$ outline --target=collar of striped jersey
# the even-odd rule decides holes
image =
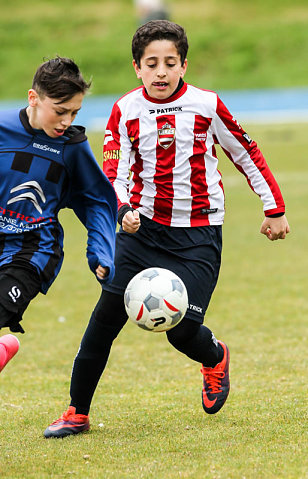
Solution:
[[[182,78],[180,78],[178,86],[171,96],[165,99],[161,100],[153,98],[149,96],[145,87],[143,87],[143,94],[145,98],[149,101],[153,103],[162,104],[169,103],[174,101],[181,97],[186,91],[187,89],[187,83],[184,82]]]

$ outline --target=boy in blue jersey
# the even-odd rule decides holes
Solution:
[[[88,231],[87,256],[90,269],[101,283],[109,283],[114,276],[114,251],[117,214],[117,201],[113,188],[97,163],[91,150],[83,127],[71,125],[81,107],[83,99],[90,86],[84,79],[78,67],[71,59],[56,57],[40,65],[34,76],[32,86],[28,93],[28,108],[0,112],[0,301],[0,328],[9,327],[12,332],[24,332],[20,323],[24,312],[32,299],[40,292],[45,294],[59,272],[63,259],[63,230],[58,219],[58,212],[64,208],[72,208]],[[16,352],[16,342],[9,333],[0,338],[0,371]]]

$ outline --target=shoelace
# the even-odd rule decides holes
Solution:
[[[70,410],[66,410],[62,415],[61,419],[65,421],[73,421],[78,423],[82,423],[87,421],[88,417],[85,415],[79,414],[75,414]]]
[[[56,420],[51,424],[54,425],[55,425],[63,421],[68,421],[74,417],[74,416],[76,417],[77,416],[73,414],[72,411],[68,410],[61,415],[61,417]]]
[[[61,417],[60,420],[68,421],[72,416],[75,416],[70,412],[72,411],[68,410],[64,412]]]
[[[209,389],[211,389],[211,392],[215,394],[216,393],[221,392],[221,380],[225,377],[225,373],[222,371],[209,368],[202,367],[201,372],[204,376],[206,382],[207,382]]]
[[[66,421],[68,420],[69,416],[67,413],[68,412],[66,412],[62,414],[60,418],[59,418],[53,422],[52,421],[51,425],[55,425],[63,421],[63,420]]]

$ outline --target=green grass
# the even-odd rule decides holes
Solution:
[[[183,25],[187,31],[190,47],[188,56],[189,66],[186,77],[187,81],[203,88],[214,89],[229,89],[300,86],[307,85],[307,70],[308,40],[307,29],[308,9],[306,0],[260,0],[253,2],[242,0],[191,0],[170,0],[171,19]],[[50,58],[57,54],[74,58],[81,67],[87,79],[93,77],[92,94],[121,94],[136,86],[135,74],[131,65],[131,40],[137,26],[137,19],[132,0],[91,0],[86,2],[79,0],[33,0],[30,5],[21,0],[6,1],[0,0],[0,62],[1,66],[0,87],[0,99],[24,98],[31,83],[34,72],[45,57]]]
[[[141,330],[130,323],[125,326],[115,343],[107,368],[95,394],[91,412],[91,432],[62,440],[44,440],[42,433],[46,426],[60,415],[68,405],[70,376],[72,363],[91,311],[99,294],[99,286],[88,269],[85,258],[85,231],[68,210],[62,213],[66,234],[64,266],[57,280],[46,297],[41,295],[35,299],[25,314],[23,323],[26,333],[21,339],[21,350],[1,374],[0,431],[0,477],[4,479],[39,479],[72,477],[82,479],[118,478],[123,479],[174,479],[179,478],[202,479],[307,479],[307,363],[305,359],[307,333],[306,322],[308,310],[307,249],[308,237],[306,207],[308,198],[307,125],[248,127],[248,134],[257,140],[279,181],[287,204],[287,213],[292,231],[287,240],[272,243],[258,233],[263,216],[260,202],[250,191],[243,178],[222,153],[220,166],[225,178],[227,213],[224,228],[224,248],[221,275],[205,321],[218,337],[227,342],[231,351],[231,394],[223,410],[213,418],[204,414],[201,405],[201,376],[198,365],[175,351],[167,342],[163,333],[154,335]],[[99,153],[98,136],[91,136],[92,148]]]

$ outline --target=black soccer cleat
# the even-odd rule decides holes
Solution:
[[[202,364],[201,372],[203,375],[202,404],[204,411],[209,414],[215,414],[221,409],[228,397],[230,387],[229,374],[229,369],[230,355],[228,347],[222,341],[218,341],[223,348],[224,354],[222,361],[213,368],[209,367],[204,367]]]
[[[45,438],[52,438],[50,437],[58,438],[62,438],[67,436],[77,434],[89,430],[90,426],[89,421],[89,416],[80,414],[76,414],[76,407],[70,406],[67,411],[64,412],[60,418],[47,427],[44,433]]]

